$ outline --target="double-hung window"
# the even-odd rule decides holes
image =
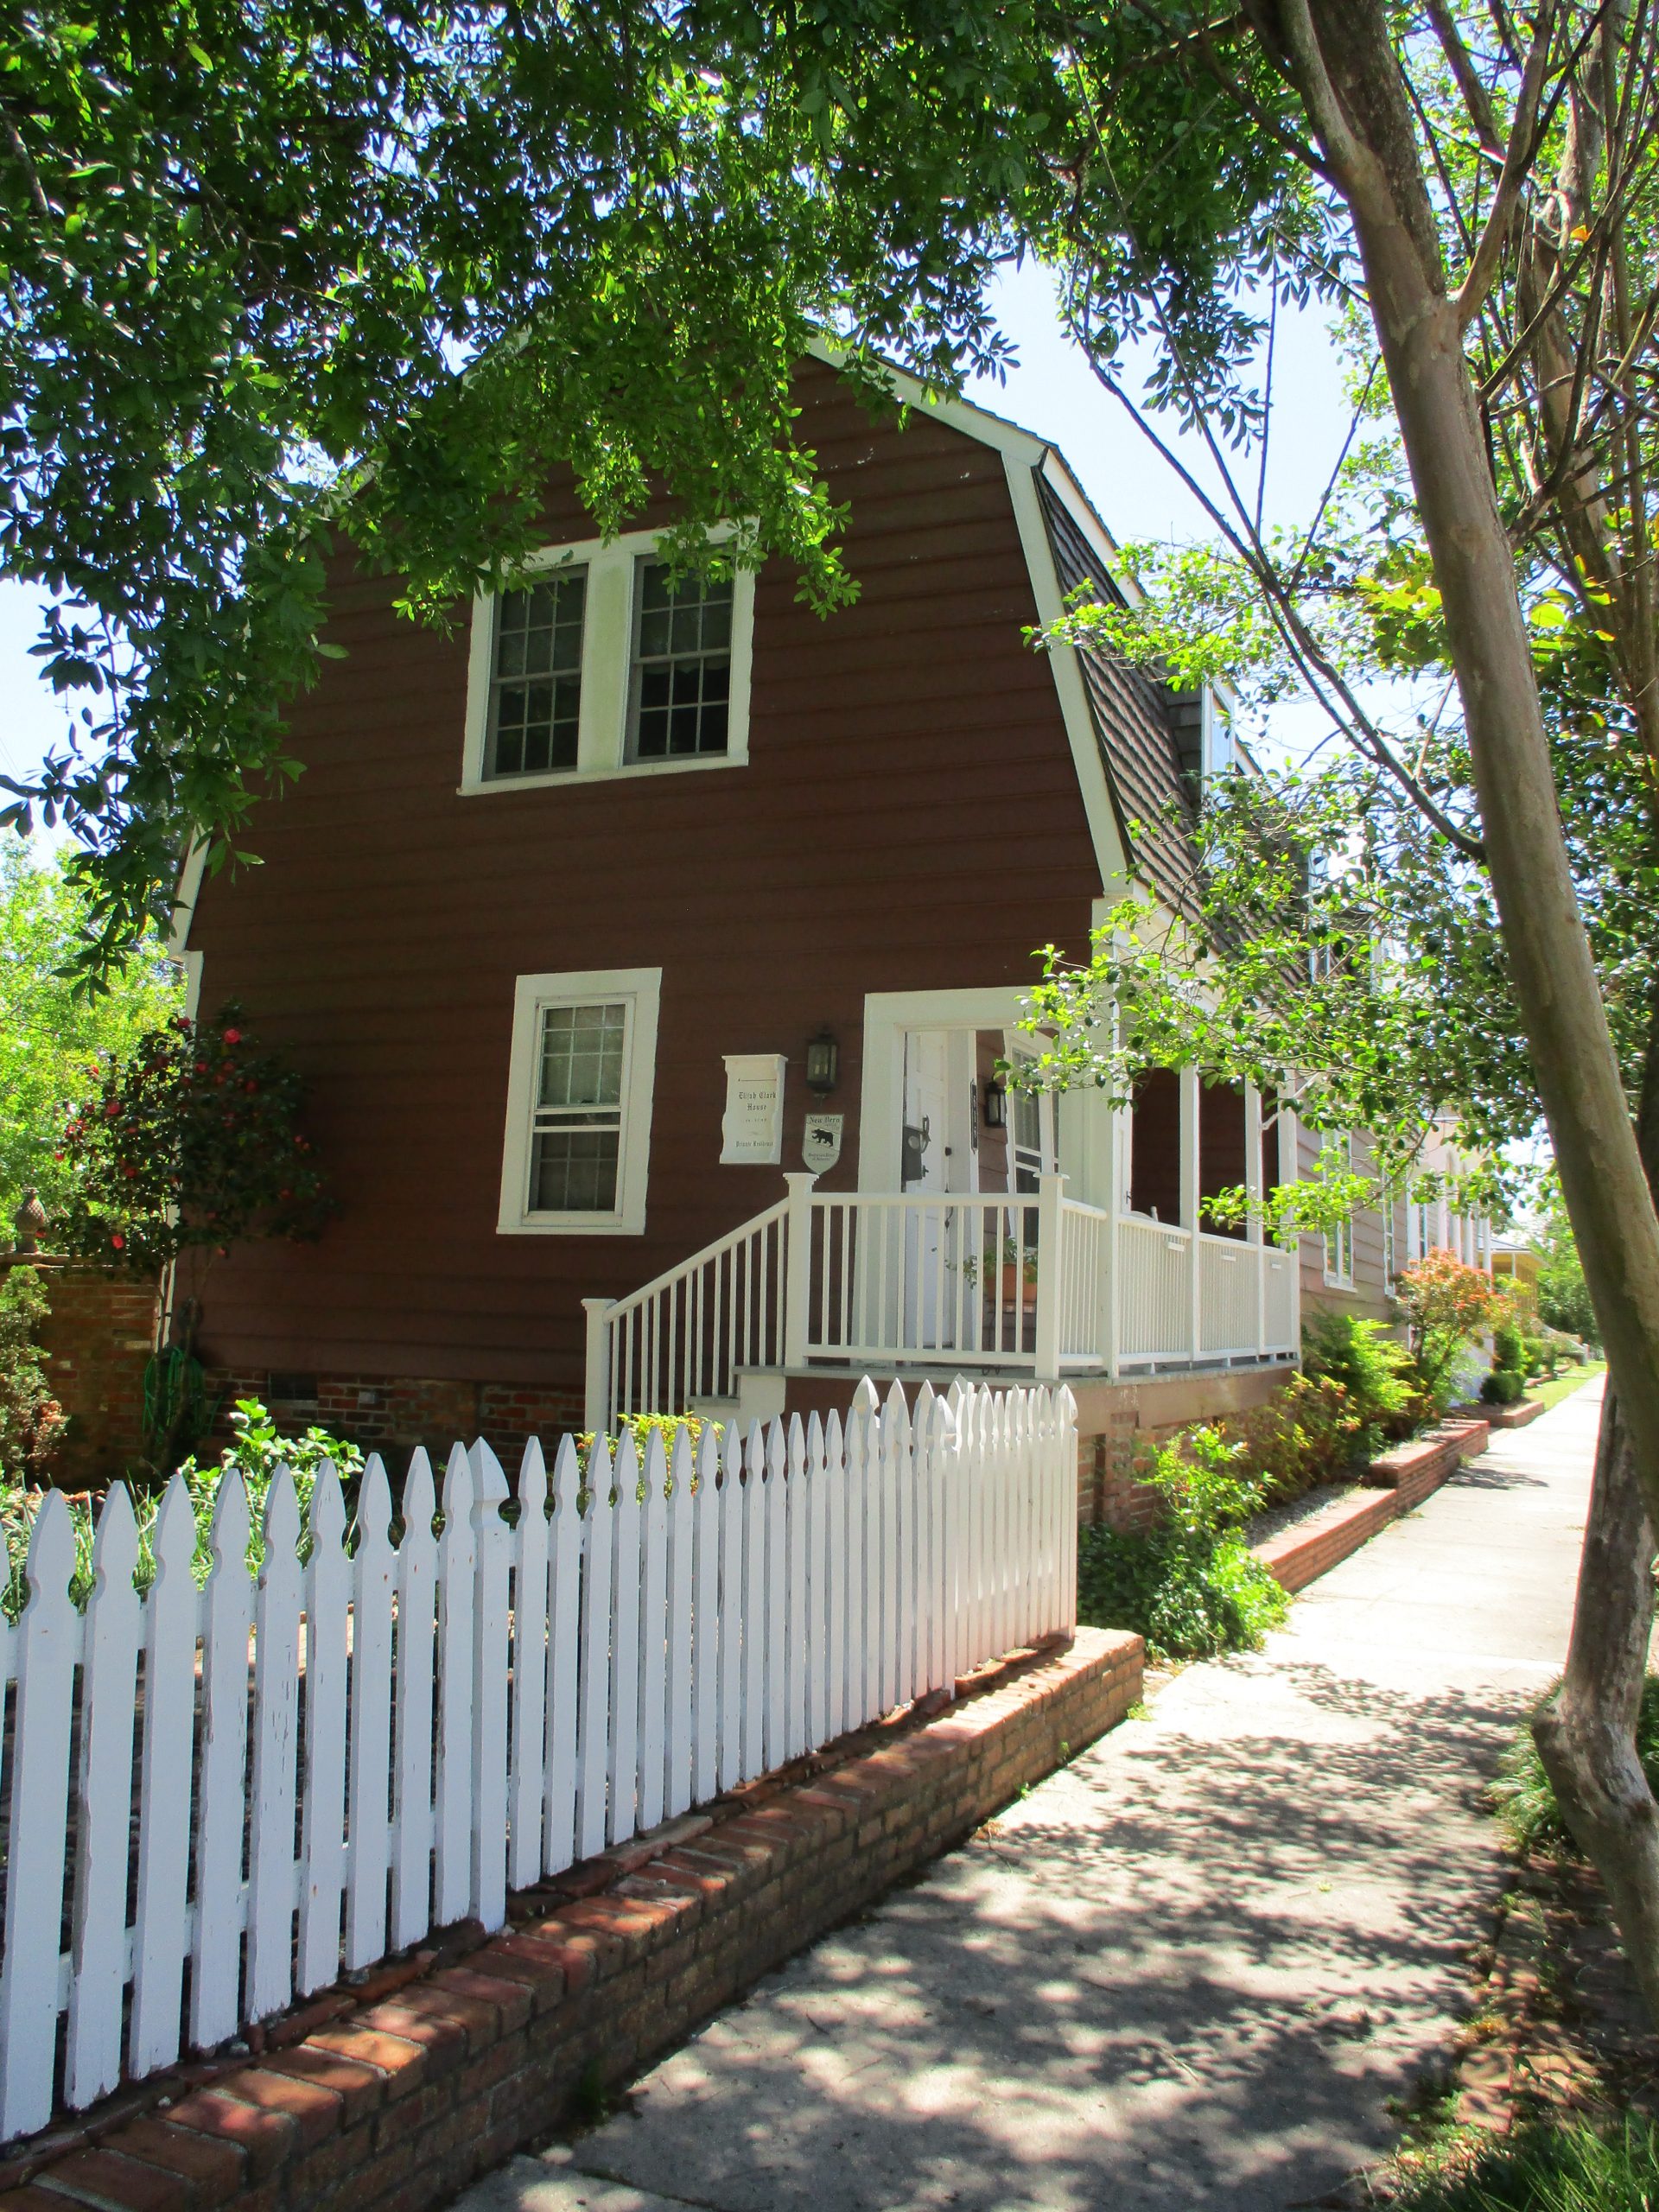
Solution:
[[[537,555],[528,581],[512,590],[477,599],[474,614],[461,790],[466,794],[503,791],[534,785],[741,766],[747,762],[755,578],[750,570],[720,576],[671,572],[652,534],[633,532],[607,543],[593,540]]]
[[[635,969],[520,977],[517,985],[499,1225],[503,1232],[637,1233],[643,1230],[660,969]]]
[[[673,582],[665,563],[645,560],[638,565],[629,715],[631,757],[641,760],[722,754],[727,752],[731,680],[733,580],[684,576]]]
[[[487,775],[495,779],[574,769],[577,765],[587,576],[585,569],[577,567],[503,595],[496,601],[487,739]]]

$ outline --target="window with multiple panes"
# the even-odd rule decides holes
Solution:
[[[529,1211],[540,1214],[612,1213],[617,1209],[627,1051],[628,1004],[617,1002],[543,1007],[541,1013],[531,1151]]]
[[[620,969],[521,976],[516,980],[499,1227],[504,1234],[634,1235],[644,1231],[661,969]]]
[[[645,560],[638,565],[628,721],[630,758],[642,761],[725,753],[728,745],[734,594],[731,577],[719,580],[688,575],[671,582],[666,563]]]
[[[576,767],[587,577],[583,569],[556,574],[499,598],[496,603],[486,772],[492,778],[508,778]]]
[[[1353,1277],[1353,1222],[1351,1215],[1335,1223],[1325,1236],[1325,1273],[1327,1281],[1336,1285],[1351,1287]],[[1336,1172],[1345,1174],[1352,1169],[1351,1137],[1345,1136],[1326,1136],[1322,1141],[1321,1151],[1333,1154]]]

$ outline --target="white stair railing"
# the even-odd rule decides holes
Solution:
[[[622,1419],[644,1412],[686,1410],[694,1401],[734,1399],[739,1369],[783,1364],[784,1283],[788,1249],[787,1198],[715,1241],[620,1300],[588,1298],[586,1425],[591,1431],[608,1430]]]

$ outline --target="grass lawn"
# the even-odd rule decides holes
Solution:
[[[1582,1367],[1568,1368],[1550,1381],[1529,1387],[1526,1395],[1529,1402],[1541,1402],[1547,1407],[1552,1407],[1605,1371],[1605,1361],[1593,1361]]]

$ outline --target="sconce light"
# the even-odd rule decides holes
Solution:
[[[1001,1130],[1006,1127],[1006,1086],[999,1077],[990,1077],[984,1084],[982,1122],[986,1128]]]
[[[809,1090],[820,1096],[835,1090],[838,1080],[839,1046],[835,1036],[826,1030],[807,1043],[805,1059],[805,1082]]]

